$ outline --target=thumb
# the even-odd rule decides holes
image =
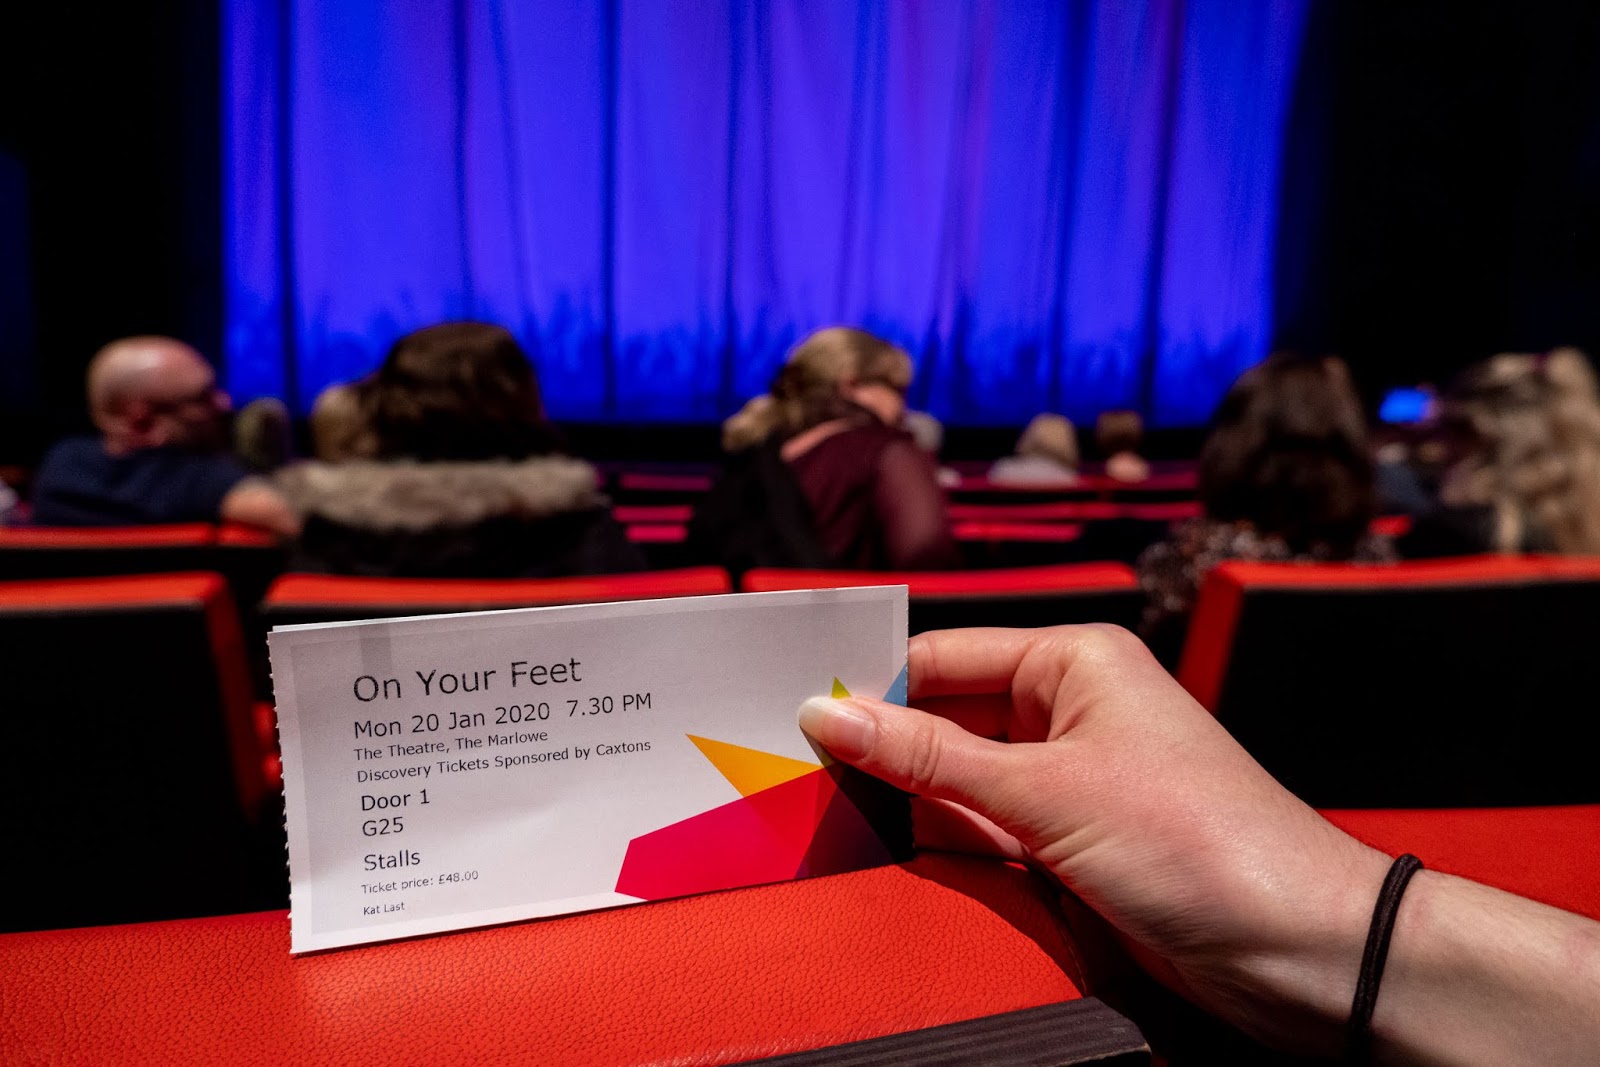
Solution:
[[[1023,778],[1014,772],[1020,755],[1016,747],[982,738],[939,716],[865,697],[838,699],[814,697],[801,704],[798,716],[800,728],[837,758],[910,793],[956,802],[981,813],[1008,810],[1009,784]]]

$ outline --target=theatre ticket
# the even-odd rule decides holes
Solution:
[[[291,891],[291,950],[299,953],[864,868],[904,859],[910,843],[905,797],[815,750],[796,725],[797,706],[810,695],[852,693],[905,701],[907,590],[891,587],[697,597],[276,628],[269,639],[284,769]]]

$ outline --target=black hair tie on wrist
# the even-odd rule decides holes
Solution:
[[[1402,897],[1413,875],[1424,867],[1416,856],[1408,853],[1397,858],[1389,869],[1377,899],[1368,933],[1348,1024],[1346,1063],[1363,1064],[1370,1062],[1372,1041],[1371,1023],[1398,910]]]

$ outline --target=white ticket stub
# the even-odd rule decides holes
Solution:
[[[862,868],[903,859],[910,840],[903,795],[817,752],[796,725],[796,708],[808,696],[846,692],[905,701],[906,587],[889,587],[699,597],[276,628],[269,639],[283,757],[291,882],[291,948],[297,953]]]

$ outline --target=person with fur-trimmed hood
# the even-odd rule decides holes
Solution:
[[[306,462],[278,472],[276,485],[305,519],[292,562],[294,569],[379,576],[485,577],[552,576],[643,570],[646,562],[611,515],[594,467],[561,453],[560,437],[546,417],[532,364],[510,333],[499,326],[474,322],[450,322],[415,331],[396,342],[375,374],[354,385],[364,427],[362,457],[336,463]]]

